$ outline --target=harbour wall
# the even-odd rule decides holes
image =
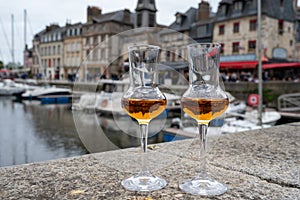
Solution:
[[[268,107],[272,107],[277,108],[277,99],[280,95],[284,94],[295,93],[300,93],[300,82],[280,81],[269,81],[263,83],[263,96],[264,104]],[[258,83],[250,82],[225,82],[224,85],[226,91],[231,93],[237,99],[247,101],[249,94],[258,94]],[[74,87],[76,91],[89,92],[101,91],[103,86],[103,85],[95,83],[88,83],[59,81],[46,82],[57,87],[64,87],[74,89]],[[187,86],[177,85],[162,85],[161,89],[166,92],[171,92],[181,94],[187,89]],[[45,81],[40,81],[39,84],[45,84]],[[22,82],[20,79],[18,82]]]

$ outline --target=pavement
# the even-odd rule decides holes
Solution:
[[[205,198],[184,193],[178,187],[178,182],[192,177],[196,174],[200,162],[199,157],[199,141],[195,139],[190,139],[159,144],[152,146],[148,151],[148,168],[153,174],[165,178],[169,184],[161,190],[150,192],[135,192],[127,191],[121,186],[120,182],[138,171],[140,167],[141,148],[131,148],[92,154],[64,159],[0,168],[0,199],[139,199],[143,200],[160,199],[285,199],[300,199],[300,123],[292,123],[265,129],[222,135],[218,137],[208,137],[208,151],[207,155],[208,163],[207,168],[212,177],[226,184],[229,189],[225,194],[215,197]]]

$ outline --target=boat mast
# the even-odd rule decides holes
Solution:
[[[15,63],[14,48],[14,16],[15,15],[11,14],[11,33],[12,35],[11,40],[12,44],[11,42],[12,46],[11,52],[12,58],[12,63],[15,68]]]
[[[27,51],[26,53],[27,49],[27,11],[28,10],[24,9],[24,55],[23,66],[26,67],[26,55]]]
[[[262,55],[262,51],[261,34],[261,0],[257,0],[257,26],[258,32],[257,30],[258,44],[258,80],[259,78],[258,85],[259,100],[258,111],[258,121],[260,126],[262,126],[262,116],[263,94],[262,89],[263,85],[262,74],[262,58],[261,60]]]
[[[24,9],[24,47],[28,46],[27,45],[27,11],[28,10]]]

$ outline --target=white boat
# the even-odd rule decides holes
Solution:
[[[41,87],[34,90],[29,90],[22,94],[21,96],[22,100],[38,100],[40,97],[45,96],[56,96],[67,95],[71,95],[72,93],[73,92],[69,89],[65,88],[47,87]]]
[[[88,93],[81,95],[80,99],[78,103],[73,103],[72,108],[73,110],[77,110],[94,111],[104,114],[110,114],[127,115],[124,111],[121,106],[121,99],[123,95],[123,92],[113,92],[111,93],[102,91],[99,93]],[[180,97],[176,95],[167,93],[163,93],[165,94],[167,100],[167,104],[166,109],[168,113],[173,111],[176,112],[181,110],[180,103]]]
[[[245,102],[246,101],[242,101],[238,100],[232,95],[228,92],[226,92],[226,94],[229,100],[229,105],[226,111],[226,113],[230,115],[230,113],[235,113],[244,114],[246,111],[247,106]]]
[[[275,125],[276,123],[281,117],[280,113],[276,111],[264,111],[266,112],[262,112],[262,124],[266,125],[267,124],[271,125]],[[229,113],[230,116],[234,116],[238,117],[243,118],[243,119],[255,124],[259,124],[258,115],[258,111],[256,110],[251,110],[253,111],[249,111],[245,112],[245,114],[234,113],[234,112]]]
[[[264,128],[268,128],[276,124],[276,123],[281,117],[280,112],[273,111],[269,111],[263,112],[262,117],[262,123],[261,127],[258,123],[258,114],[256,109],[252,111],[247,111],[245,114],[233,113],[228,114],[232,117],[226,117],[218,118],[214,120],[210,123],[209,129],[208,129],[211,135],[215,135],[214,131],[215,132],[224,133],[235,133],[239,132],[252,130]],[[175,128],[183,130],[185,132],[196,134],[198,130],[196,122],[185,114],[183,118],[183,122],[180,118],[174,118],[171,125],[171,128]]]
[[[24,91],[25,93],[26,88],[22,87],[14,82],[13,80],[9,79],[5,79],[4,81],[0,83],[0,95],[6,95],[4,96],[15,95],[19,95],[23,93]]]
[[[119,81],[111,80],[101,80],[100,84],[102,84],[104,88],[100,93],[88,93],[81,95],[79,102],[73,104],[71,109],[76,110],[95,111],[104,114],[109,114],[128,115],[124,111],[121,106],[121,99],[125,91],[127,91],[129,84],[129,79]],[[180,111],[181,107],[180,106],[180,96],[168,93],[163,93],[166,97],[167,101],[167,109],[166,107],[167,112]]]

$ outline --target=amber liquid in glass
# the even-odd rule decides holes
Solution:
[[[208,124],[211,120],[216,118],[221,115],[225,112],[227,108],[229,103],[228,98],[220,99],[211,99],[191,98],[187,98],[183,97],[181,102],[182,104],[183,111],[198,122],[199,123]]]
[[[136,119],[141,124],[146,123],[147,125],[150,121],[150,120],[156,117],[164,111],[166,107],[166,100],[164,99],[151,99],[147,100],[143,99],[122,99],[122,107],[128,115]]]

